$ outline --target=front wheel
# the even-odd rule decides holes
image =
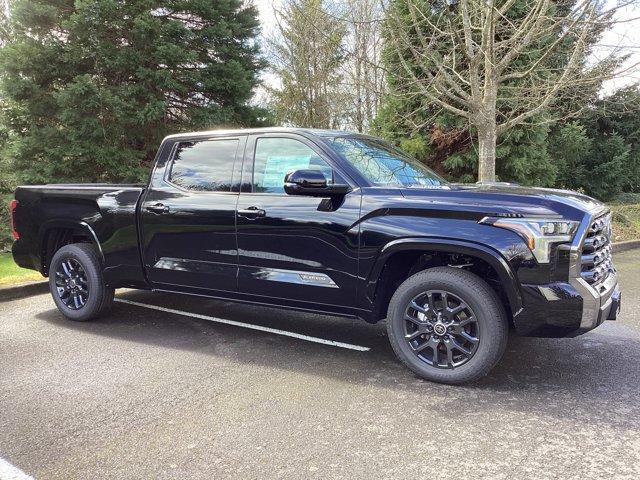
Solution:
[[[85,321],[93,319],[103,313],[112,305],[114,297],[114,289],[106,286],[103,278],[101,263],[93,246],[83,243],[64,245],[54,254],[49,269],[49,280],[50,290],[54,301],[59,310],[69,319],[77,321]]]
[[[441,383],[458,384],[475,380],[487,374],[502,357],[507,344],[508,322],[500,300],[487,283],[471,272],[451,267],[436,267],[415,274],[400,285],[390,301],[387,320],[388,337],[396,354],[403,363],[414,372],[425,379]]]

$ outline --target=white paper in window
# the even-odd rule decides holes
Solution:
[[[264,174],[262,182],[262,186],[266,188],[282,188],[284,183],[284,178],[286,174],[292,171],[300,169],[308,169],[310,165],[311,155],[305,156],[268,156],[266,162]]]

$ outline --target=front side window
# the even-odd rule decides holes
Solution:
[[[328,183],[332,183],[333,175],[331,167],[311,148],[298,140],[287,138],[274,138],[269,137],[256,139],[255,157],[253,177],[253,192],[264,193],[284,193],[284,180],[286,175],[294,170],[307,169],[314,169],[322,171]]]
[[[220,140],[192,141],[179,143],[175,153],[169,179],[175,185],[189,190],[207,192],[231,192],[232,175],[235,158],[239,143],[239,139],[222,139]]]
[[[361,137],[336,137],[326,139],[330,144],[369,181],[374,185],[381,186],[418,187],[429,188],[446,188],[447,182],[427,167],[381,139]]]

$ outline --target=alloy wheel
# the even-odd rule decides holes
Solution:
[[[476,352],[480,341],[480,331],[477,319],[470,306],[458,296],[450,292],[439,290],[429,290],[418,295],[411,300],[406,308],[403,321],[404,325],[404,338],[414,354],[422,361],[436,368],[456,368],[468,362]]]
[[[73,258],[64,258],[55,272],[55,281],[57,293],[64,305],[73,310],[79,310],[85,305],[89,297],[89,288],[86,273],[80,262]]]

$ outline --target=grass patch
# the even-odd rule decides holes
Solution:
[[[614,204],[610,205],[612,213],[613,229],[613,241],[616,242],[640,239],[640,203],[634,204]]]
[[[3,286],[37,280],[42,280],[43,278],[39,272],[32,270],[22,268],[14,263],[11,253],[0,253],[0,285]]]

